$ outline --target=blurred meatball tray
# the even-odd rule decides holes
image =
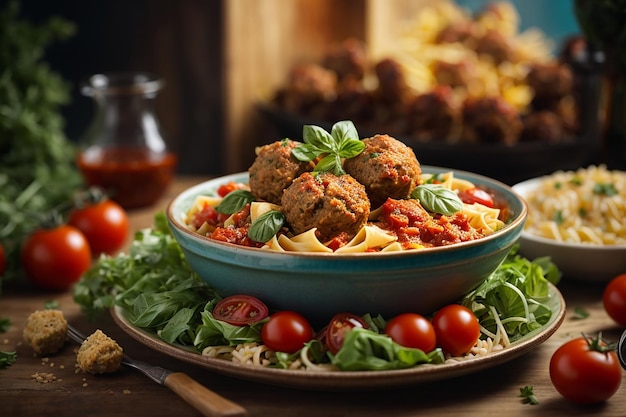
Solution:
[[[508,2],[494,3],[472,16],[448,4],[430,8],[416,18],[413,29],[399,42],[398,53],[373,61],[368,58],[366,45],[355,38],[329,47],[319,62],[298,64],[291,68],[286,81],[269,100],[259,104],[258,109],[282,137],[301,140],[303,124],[314,124],[328,129],[339,120],[353,120],[362,138],[386,133],[412,147],[421,163],[474,172],[511,184],[560,169],[573,169],[595,162],[599,144],[597,138],[598,77],[587,57],[585,39],[573,38],[565,41],[557,58],[548,53],[548,42],[537,29],[518,34],[517,12]]]

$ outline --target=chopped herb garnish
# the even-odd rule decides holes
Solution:
[[[0,333],[3,333],[7,331],[11,327],[11,323],[9,319],[7,318],[0,318]]]
[[[589,317],[589,312],[580,307],[576,307],[574,310],[574,314],[573,318],[576,319],[585,319]]]
[[[580,207],[578,211],[579,216],[584,218],[585,217],[587,216],[588,212],[585,207]]]
[[[370,159],[374,159],[378,157],[381,154],[378,152],[372,152],[370,155]]]
[[[0,369],[10,366],[15,363],[17,356],[16,352],[14,351],[12,352],[0,351]]]
[[[526,386],[522,388],[520,388],[520,397],[522,397],[522,403],[526,404],[535,405],[539,404],[539,402],[535,395],[533,391],[533,387],[531,386]]]
[[[576,176],[571,179],[570,179],[569,183],[573,185],[578,185],[578,186],[583,184],[583,180],[579,177]]]
[[[44,309],[48,310],[52,310],[59,309],[59,304],[57,300],[49,300],[44,303]]]
[[[297,160],[308,162],[321,158],[313,170],[317,172],[331,172],[337,175],[341,175],[345,174],[342,164],[342,159],[352,158],[360,154],[365,149],[365,144],[360,140],[355,125],[350,121],[341,121],[334,124],[330,133],[318,126],[306,125],[303,128],[303,139],[304,143],[293,149],[291,153]]]
[[[428,211],[432,213],[437,213],[447,215],[451,215],[462,210],[463,208],[463,203],[455,192],[444,187],[445,186],[434,184],[422,184],[414,189],[411,194],[412,198],[419,200],[421,205]]]
[[[557,190],[562,188],[562,184],[561,182],[557,182],[554,184],[554,188],[557,189]]]
[[[554,219],[553,217],[554,222],[558,225],[562,224],[564,222],[564,218],[561,210],[557,210],[554,215]]]
[[[618,192],[613,183],[598,183],[594,185],[593,189],[593,193],[599,195],[613,196],[618,194]]]

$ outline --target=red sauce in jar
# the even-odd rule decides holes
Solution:
[[[176,155],[168,152],[162,153],[156,153],[144,148],[122,147],[114,147],[110,148],[90,148],[78,155],[77,163],[87,183],[92,186],[99,186],[106,190],[111,198],[127,209],[143,207],[155,203],[162,195],[171,182],[173,177],[177,161]]]

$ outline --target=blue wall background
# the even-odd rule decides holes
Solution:
[[[533,27],[539,28],[553,41],[556,52],[565,38],[580,33],[578,25],[573,9],[573,4],[572,0],[508,0],[517,10],[520,16],[520,31]],[[487,0],[456,0],[456,4],[475,12],[481,10],[487,4],[491,2]]]

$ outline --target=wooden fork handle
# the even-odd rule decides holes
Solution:
[[[231,401],[208,389],[184,373],[178,372],[173,372],[165,379],[164,384],[182,398],[186,402],[202,413],[206,417],[240,417],[247,416],[247,411],[239,405]]]

